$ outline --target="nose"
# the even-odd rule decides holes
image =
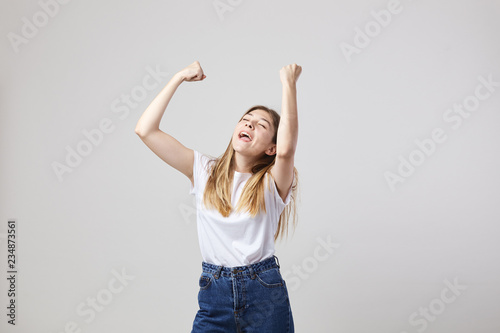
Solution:
[[[249,123],[245,125],[251,126],[249,127],[252,128],[253,126],[253,125]]]

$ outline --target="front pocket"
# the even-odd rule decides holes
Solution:
[[[283,286],[283,281],[279,268],[275,267],[258,273],[256,273],[256,277],[257,281],[265,287],[270,288],[279,287]]]
[[[201,290],[203,290],[207,289],[210,285],[212,281],[212,278],[209,276],[202,273],[202,274],[199,279],[199,286]]]

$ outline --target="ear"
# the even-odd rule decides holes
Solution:
[[[266,154],[271,156],[276,154],[276,144],[273,144],[272,146],[268,148],[265,152]]]

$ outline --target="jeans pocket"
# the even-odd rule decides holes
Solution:
[[[283,285],[283,279],[280,272],[278,267],[277,267],[256,273],[256,278],[259,283],[265,287],[269,288],[282,287]]]
[[[200,275],[199,282],[199,284],[200,290],[204,290],[208,288],[211,285],[213,277],[212,275],[204,272]]]

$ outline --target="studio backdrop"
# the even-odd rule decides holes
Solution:
[[[0,121],[0,305],[0,332],[27,333],[189,332],[198,307],[197,298],[202,259],[198,242],[194,196],[189,194],[190,180],[157,157],[133,131],[144,110],[177,72],[197,60],[207,77],[201,82],[182,82],[166,109],[159,128],[187,147],[212,156],[220,156],[228,145],[235,126],[244,111],[254,105],[264,105],[280,112],[282,93],[279,70],[293,62],[303,67],[297,86],[299,133],[295,159],[299,184],[296,227],[290,224],[288,237],[276,243],[276,252],[288,289],[297,332],[378,333],[500,333],[500,241],[500,38],[500,2],[494,0],[260,1],[224,0],[165,1],[110,1],[44,0],[1,2]]]

